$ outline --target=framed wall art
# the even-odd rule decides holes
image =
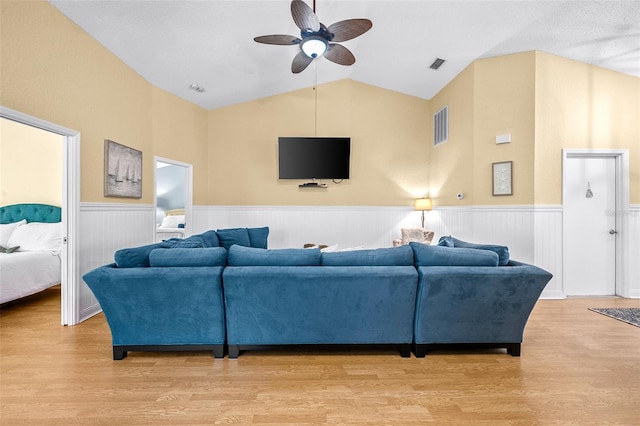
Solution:
[[[512,161],[507,161],[505,162],[500,162],[492,163],[492,182],[493,194],[494,196],[511,195],[513,194],[512,181],[513,174],[512,165],[513,167]]]
[[[142,198],[142,152],[107,139],[104,140],[104,197]]]

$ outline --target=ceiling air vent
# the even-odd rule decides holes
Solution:
[[[448,139],[448,126],[449,122],[448,117],[448,106],[444,106],[441,110],[434,114],[433,126],[434,134],[434,146],[436,146],[447,141]]]
[[[430,65],[430,69],[437,70],[439,69],[441,65],[445,62],[445,60],[440,58],[436,58],[436,60]]]

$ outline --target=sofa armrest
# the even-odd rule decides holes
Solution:
[[[223,344],[225,339],[225,326],[221,276],[224,267],[119,268],[114,264],[97,268],[85,274],[83,278],[95,296],[103,310],[112,333],[113,345],[200,345]]]
[[[524,329],[529,316],[543,289],[553,276],[549,273],[535,266],[511,260],[510,266],[492,267],[447,267],[435,266],[418,268],[419,275],[418,290],[414,328],[415,341],[419,344],[450,343],[518,343],[522,341]]]

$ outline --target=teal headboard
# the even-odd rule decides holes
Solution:
[[[0,207],[0,224],[5,224],[19,221],[25,219],[29,222],[38,222],[53,223],[61,221],[61,208],[59,207],[45,204],[29,203],[25,204],[17,204]]]

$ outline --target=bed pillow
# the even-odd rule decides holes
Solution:
[[[414,251],[415,261],[415,266],[482,266],[497,267],[499,259],[497,254],[493,251],[470,248],[454,248],[428,245],[419,243],[411,242],[409,244]]]
[[[234,245],[230,247],[228,255],[228,262],[229,266],[320,266],[321,251],[317,248],[307,249],[290,248],[284,249],[264,249]]]
[[[179,223],[180,224],[184,224],[185,222],[185,216],[183,215],[169,215],[164,217],[161,225],[159,226],[162,228],[178,228]]]
[[[14,230],[18,227],[27,223],[27,222],[24,218],[23,220],[16,222],[5,224],[0,224],[0,246],[8,246],[9,239]]]
[[[20,246],[19,251],[34,251],[38,250],[57,251],[61,250],[62,240],[62,225],[60,222],[56,223],[51,223],[31,222],[16,227],[12,233],[6,247],[13,247]]]
[[[414,256],[413,251],[410,246],[405,245],[394,248],[383,248],[363,250],[358,250],[342,252],[322,252],[322,265],[329,266],[414,266]]]
[[[150,252],[149,261],[151,267],[190,267],[213,266],[226,266],[227,258],[227,251],[221,247],[213,247],[209,248],[191,248],[155,249]]]

